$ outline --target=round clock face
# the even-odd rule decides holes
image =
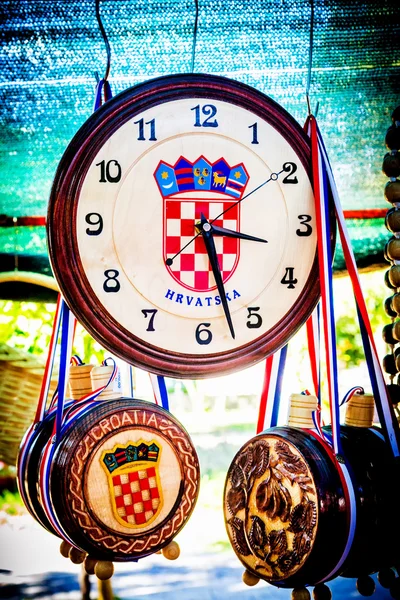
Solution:
[[[246,86],[217,77],[191,75],[162,78],[124,92],[107,103],[80,130],[65,153],[56,176],[49,207],[49,247],[54,272],[64,296],[76,316],[100,343],[131,363],[162,374],[186,377],[201,377],[231,371],[253,363],[282,346],[309,316],[318,298],[314,199],[309,177],[309,148],[303,131],[285,111],[268,98]]]

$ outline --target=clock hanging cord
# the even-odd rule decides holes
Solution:
[[[195,18],[193,34],[192,54],[191,59],[191,70],[192,74],[194,72],[195,60],[196,45],[197,37],[198,23],[199,11],[199,7],[198,0],[195,0]]]
[[[100,80],[98,72],[96,70],[95,74],[97,85],[94,106],[94,110],[97,110],[102,103],[108,101],[112,96],[111,89],[108,81],[111,65],[111,48],[100,14],[100,0],[95,0],[95,7],[96,17],[98,24],[105,46],[107,59],[105,72],[103,78]]]
[[[306,85],[306,98],[309,117],[312,113],[311,109],[310,96],[310,92],[312,72],[313,52],[314,25],[314,0],[310,0],[310,6],[311,10],[310,21],[309,45],[308,62],[308,69]],[[319,107],[319,102],[317,102],[315,110],[315,117],[317,116]]]

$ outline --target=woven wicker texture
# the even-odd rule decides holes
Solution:
[[[0,97],[1,141],[0,212],[14,215],[45,214],[48,195],[56,166],[69,140],[92,111],[96,69],[102,76],[106,62],[105,47],[95,18],[95,0],[4,0],[1,4]],[[398,3],[387,1],[315,0],[314,50],[311,89],[312,106],[320,103],[319,117],[345,208],[385,207],[382,190],[386,178],[380,173],[384,151],[384,137],[392,111],[399,102],[400,68],[398,59],[400,26]],[[200,11],[194,71],[219,74],[248,83],[275,99],[303,123],[307,112],[305,97],[309,52],[310,0],[199,0]],[[159,75],[190,71],[195,7],[195,0],[101,0],[101,12],[112,50],[110,83],[114,94],[137,83]],[[0,251],[46,253],[44,228],[26,228],[17,235],[9,229],[0,230]],[[387,235],[381,220],[359,232],[358,252],[368,255],[381,248]]]

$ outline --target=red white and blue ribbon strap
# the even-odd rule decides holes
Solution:
[[[335,205],[337,219],[341,241],[347,268],[352,282],[359,318],[360,328],[375,401],[382,428],[389,443],[393,456],[400,457],[400,432],[391,403],[388,397],[386,386],[375,343],[367,309],[362,291],[355,260],[343,214],[334,180],[332,171],[320,132],[318,130],[318,140],[323,160],[328,176]]]
[[[258,434],[266,429],[277,425],[283,377],[286,361],[288,345],[285,346],[273,354],[267,357],[265,367],[264,380],[260,403],[256,433]]]
[[[342,448],[340,438],[340,426],[338,380],[337,356],[336,351],[336,335],[333,303],[331,238],[329,210],[329,189],[326,174],[322,160],[318,141],[316,120],[311,116],[309,122],[312,156],[312,166],[318,238],[318,256],[321,291],[321,303],[322,307],[328,387],[330,405],[333,445],[335,454],[342,455]]]
[[[61,348],[59,374],[57,408],[54,433],[57,441],[60,435],[64,409],[64,405],[69,374],[70,360],[72,352],[72,347],[76,321],[65,302],[63,300],[63,310],[61,326]]]
[[[166,386],[165,379],[163,376],[152,374],[154,373],[149,373],[150,379],[152,386],[156,405],[161,405],[164,409],[169,411],[169,405],[168,394]]]
[[[101,79],[97,84],[95,94],[94,106],[93,107],[93,112],[99,108],[103,103],[103,96],[104,98],[104,102],[108,101],[112,96],[110,85],[107,80]]]
[[[364,394],[364,388],[360,386],[354,386],[347,392],[340,403],[340,407],[341,406],[345,404],[356,394]]]
[[[307,341],[310,360],[311,373],[312,377],[315,396],[320,400],[320,334],[319,311],[319,304],[318,304],[309,318],[306,323]]]

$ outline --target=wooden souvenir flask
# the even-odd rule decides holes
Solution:
[[[184,525],[194,509],[199,489],[199,465],[197,455],[187,432],[169,412],[154,404],[130,398],[119,398],[90,403],[86,409],[65,432],[54,453],[49,477],[50,499],[59,524],[76,546],[89,554],[92,559],[104,561],[125,561],[134,560],[159,551],[170,543]]]
[[[351,469],[356,502],[356,532],[350,553],[340,568],[337,567],[346,547],[348,536],[349,503],[335,461],[327,447],[311,432],[300,428],[278,427],[269,429],[254,437],[239,450],[228,471],[224,493],[224,509],[227,532],[235,552],[249,573],[276,586],[297,588],[314,584],[340,574],[357,577],[394,564],[396,559],[393,549],[398,527],[390,516],[393,512],[393,485],[398,486],[398,470],[390,459],[390,453],[382,436],[371,429],[343,426],[341,430],[342,446]]]

